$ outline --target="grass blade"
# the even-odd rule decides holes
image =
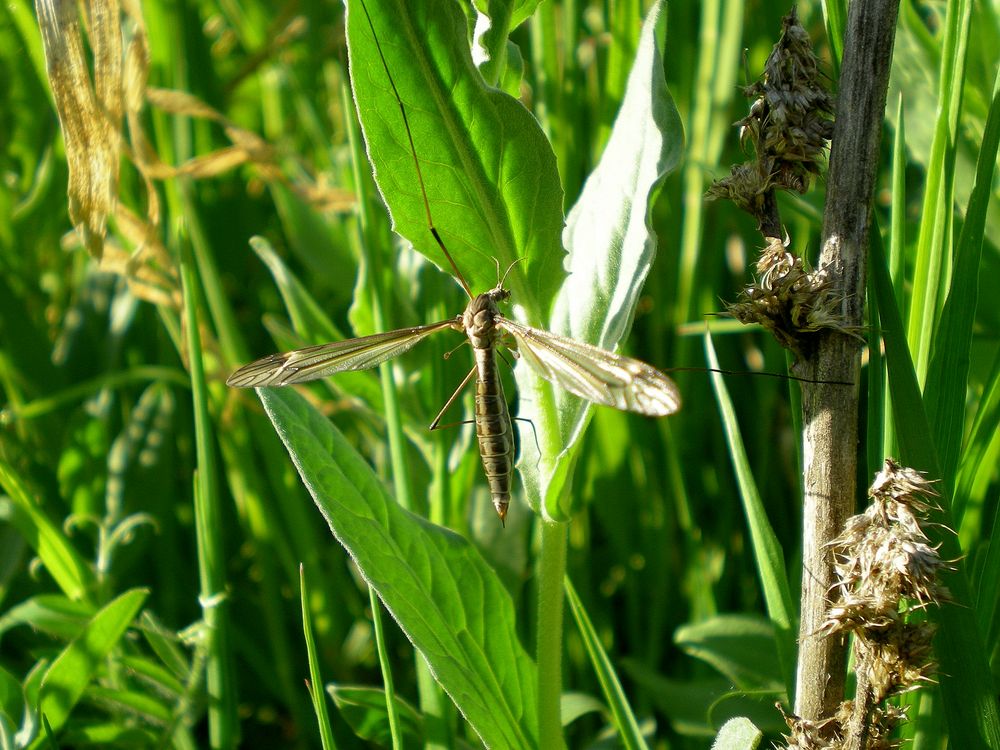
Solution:
[[[775,628],[775,641],[786,687],[793,694],[796,650],[795,635],[798,631],[797,610],[789,587],[782,547],[769,521],[754,480],[733,405],[721,374],[717,372],[711,375],[716,395],[742,500],[769,616]],[[705,347],[709,366],[718,369],[719,363],[710,336],[705,337]]]
[[[611,662],[591,621],[568,576],[565,580],[565,590],[570,611],[573,616],[601,688],[612,714],[613,719],[623,746],[629,750],[647,750],[648,746],[645,741],[638,723]]]

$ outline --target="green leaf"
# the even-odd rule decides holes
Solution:
[[[793,685],[797,650],[795,640],[798,629],[797,610],[789,585],[782,546],[767,516],[767,512],[755,482],[732,400],[721,373],[715,371],[712,375],[712,382],[726,434],[731,459],[739,487],[745,515],[769,616],[776,630],[774,641],[777,656],[783,672],[783,683],[786,690]],[[706,335],[705,346],[709,366],[718,370],[719,362],[710,336]]]
[[[574,692],[567,692],[562,694],[560,704],[560,714],[561,722],[564,727],[568,726],[579,718],[590,713],[597,713],[604,716],[607,708],[605,704],[590,694]]]
[[[525,308],[527,321],[539,324],[563,276],[560,234],[562,226],[562,192],[552,150],[533,116],[516,99],[486,85],[471,59],[465,18],[457,4],[417,0],[365,0],[385,59],[406,111],[435,226],[474,293],[492,288],[497,282],[497,262],[504,269],[521,259],[507,280],[516,302]],[[352,88],[376,181],[393,218],[394,229],[445,271],[453,272],[431,235],[421,191],[399,105],[379,56],[362,4],[352,0],[348,4],[348,42]]]
[[[351,686],[331,685],[326,688],[336,704],[341,715],[351,727],[357,736],[381,747],[388,747],[392,745],[387,711],[385,691],[379,689],[361,686]],[[414,707],[397,696],[394,700],[396,710],[400,718],[404,740],[401,747],[417,747],[423,745],[423,719]]]
[[[21,683],[16,677],[0,666],[0,720],[6,720],[6,728],[9,729],[15,725],[17,716],[24,711],[24,696]],[[0,727],[0,736],[2,738],[4,729]],[[0,745],[5,747],[8,745]]]
[[[258,393],[305,484],[334,533],[402,629],[429,664],[431,671],[487,746],[512,748],[535,747],[535,666],[519,642],[512,601],[499,580],[469,541],[401,509],[388,495],[381,482],[336,429],[293,390],[259,389]]]
[[[964,434],[965,412],[973,333],[980,280],[979,273],[987,214],[990,202],[1000,137],[1000,70],[994,84],[994,96],[977,165],[976,178],[956,250],[955,265],[951,284],[936,334],[935,349],[925,390],[925,403],[935,434],[944,480],[950,486],[954,486],[954,477]]]
[[[636,303],[655,256],[656,237],[651,228],[650,214],[661,181],[678,163],[683,141],[681,123],[664,81],[662,52],[666,15],[657,3],[646,18],[624,99],[604,153],[568,218],[564,237],[569,253],[566,264],[570,272],[557,295],[549,328],[554,332],[614,350],[630,328]],[[525,456],[520,466],[531,505],[541,505],[546,517],[564,521],[574,509],[563,500],[565,487],[578,453],[580,439],[591,415],[591,403],[565,393],[555,393],[558,421],[551,417],[549,391],[528,368],[518,367],[516,373],[524,407],[521,414],[535,422],[543,458],[538,461],[533,435],[521,433]]]
[[[0,457],[0,485],[12,500],[12,513],[9,520],[32,547],[64,594],[72,600],[82,600],[93,583],[93,578],[85,562],[57,525],[53,523],[33,498],[33,494],[9,465]]]
[[[300,585],[300,599],[303,622],[303,630],[307,652],[307,657],[310,677],[308,687],[321,739],[323,750],[331,750],[335,745],[324,693],[322,686],[322,679],[313,628],[308,584],[304,565],[300,565],[299,571]]]
[[[925,384],[934,339],[944,299],[943,290],[948,287],[952,261],[955,184],[955,164],[958,148],[956,135],[961,107],[968,53],[968,34],[973,3],[969,0],[948,3],[943,28],[943,57],[940,72],[934,132],[925,180],[920,226],[913,269],[912,302],[908,323],[907,337],[919,383]]]
[[[647,746],[638,723],[613,666],[585,609],[570,581],[566,577],[565,588],[568,602],[593,668],[610,709],[616,729],[625,748],[645,750]]]
[[[941,572],[942,581],[951,593],[952,601],[943,604],[937,612],[940,630],[935,642],[936,653],[941,665],[940,678],[942,696],[953,744],[957,747],[973,747],[1000,746],[1000,715],[991,687],[983,637],[978,625],[961,549],[955,535],[949,530],[954,526],[950,513],[950,498],[942,492],[942,509],[928,529],[933,541],[938,544],[943,558],[954,560],[953,567]],[[931,432],[895,298],[880,235],[874,225],[870,235],[870,268],[876,293],[885,349],[895,431],[900,445],[900,459],[903,464],[927,473],[931,479],[940,477],[939,463]]]
[[[319,305],[263,237],[252,237],[249,244],[269,270],[281,295],[295,330],[301,335],[307,337],[307,344],[318,344],[350,338],[337,328]],[[327,378],[322,382],[336,395],[344,394],[359,398],[379,416],[383,410],[382,393],[377,379],[370,372],[343,372],[336,378]]]
[[[81,628],[94,614],[94,607],[88,603],[74,601],[62,595],[56,594],[40,594],[10,608],[0,618],[0,638],[11,628],[21,625],[28,625],[33,629],[67,641],[78,635]]]
[[[667,678],[651,670],[647,665],[625,659],[623,663],[634,682],[648,691],[655,706],[667,716],[676,732],[684,735],[706,737],[713,737],[725,722],[735,717],[747,717],[770,733],[785,726],[780,716],[773,703],[779,696],[771,691],[761,691],[756,695],[735,689],[730,680],[716,677],[681,680]]]
[[[711,750],[756,750],[763,736],[762,732],[748,719],[744,717],[736,717],[726,722],[716,737]]]
[[[40,712],[54,730],[60,729],[107,656],[114,649],[146,599],[148,591],[141,589],[133,589],[116,598],[95,615],[87,626],[63,651],[49,667],[42,681],[39,693]]]
[[[173,702],[154,691],[106,688],[98,685],[91,685],[87,691],[87,697],[113,714],[122,715],[126,714],[152,726],[165,726],[173,719]]]
[[[774,628],[771,623],[757,615],[719,615],[708,620],[678,628],[674,636],[675,643],[688,654],[711,665],[733,683],[744,690],[764,690],[778,692],[787,690],[780,663],[776,660],[777,650]]]
[[[145,748],[158,746],[157,736],[145,728],[127,725],[120,721],[112,720],[110,721],[71,725],[59,738],[59,743],[47,746],[45,750],[53,747],[74,748]]]

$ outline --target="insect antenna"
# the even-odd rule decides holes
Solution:
[[[508,275],[515,265],[524,260],[523,256],[514,260],[508,267],[499,280],[498,285],[502,289]],[[499,275],[499,262],[497,259],[497,263],[498,277]]]
[[[451,266],[460,284],[470,299],[474,296],[468,283],[447,248],[434,224],[426,189],[410,126],[404,105],[392,76],[372,20],[364,0],[361,0],[361,5],[372,33],[376,48],[399,108],[407,137],[411,154],[414,164],[429,229],[436,242]]]

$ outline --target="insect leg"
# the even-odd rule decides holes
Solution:
[[[440,423],[441,419],[457,398],[476,374],[477,368],[475,364],[454,392],[448,399],[442,408],[429,426],[429,430],[433,430],[442,429],[472,422],[474,420],[468,420],[442,425]]]
[[[538,455],[538,459],[536,462],[536,469],[540,462],[541,452],[534,423],[531,419],[518,417],[513,417],[514,421],[525,422],[530,425],[533,435],[534,441],[536,445],[536,450]]]

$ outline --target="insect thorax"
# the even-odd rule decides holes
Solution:
[[[473,347],[477,349],[490,348],[495,344],[498,334],[496,319],[500,314],[499,303],[508,299],[510,295],[508,290],[498,287],[471,299],[462,316],[462,322],[466,332],[470,339]]]

